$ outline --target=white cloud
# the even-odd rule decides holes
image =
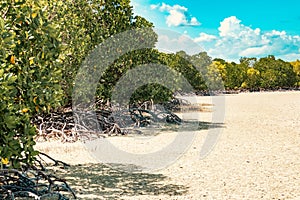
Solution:
[[[201,24],[197,19],[196,17],[192,17],[190,21],[190,25],[195,26],[201,25]]]
[[[286,33],[287,32],[283,31],[272,30],[272,31],[265,34],[266,36],[275,37],[282,37],[282,38],[286,37]]]
[[[237,37],[240,31],[241,27],[240,22],[242,22],[235,17],[236,16],[232,16],[225,19],[220,23],[220,27],[218,28],[220,36],[223,37]]]
[[[162,3],[162,4],[159,8],[159,9],[161,12],[166,11],[170,12],[172,10],[176,10],[185,12],[189,10],[185,7],[183,6],[181,6],[177,4],[173,6],[167,5],[169,4]]]
[[[195,38],[194,41],[195,42],[210,42],[217,39],[217,38],[216,36],[207,34],[202,32],[202,33],[199,34],[199,37]]]
[[[215,57],[226,59],[232,61],[238,61],[240,57],[257,57],[266,56],[271,54],[277,57],[282,58],[288,58],[288,60],[296,58],[300,53],[300,36],[296,36],[288,35],[285,31],[281,31],[275,30],[262,32],[259,28],[254,28],[245,25],[241,23],[241,20],[234,16],[226,18],[220,23],[218,35],[211,35],[204,33],[200,33],[199,37],[193,39],[196,42],[209,53],[210,56]]]
[[[166,17],[166,22],[169,27],[172,26],[178,26],[183,24],[187,24],[188,23],[184,14],[183,13],[176,10],[170,10],[170,15]]]
[[[240,56],[244,57],[248,57],[259,56],[263,54],[266,54],[270,49],[268,45],[264,45],[266,46],[257,47],[253,47],[247,48],[239,53]]]
[[[198,26],[202,24],[196,19],[198,18],[195,17],[190,17],[187,12],[188,12],[188,8],[181,6],[177,4],[172,6],[164,3],[160,4],[152,5],[150,5],[150,8],[153,9],[157,9],[161,12],[167,12],[166,23],[169,27],[174,26]]]
[[[193,54],[205,51],[191,39],[188,35],[184,34],[183,35],[176,32],[163,30],[157,30],[158,37],[158,41],[156,45],[157,49],[163,52],[170,53],[175,53],[182,50],[186,51],[189,54]]]
[[[300,41],[300,36],[296,35],[297,36],[293,36],[293,39],[295,39],[299,41]]]
[[[287,61],[293,61],[300,60],[300,52],[298,53],[294,53],[282,55],[281,54],[280,58]]]
[[[150,4],[150,9],[153,10],[157,9],[160,5],[161,4],[152,4],[151,6]]]

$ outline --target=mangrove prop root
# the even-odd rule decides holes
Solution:
[[[75,142],[79,140],[90,140],[103,137],[128,134],[131,128],[145,127],[153,123],[163,123],[180,124],[181,120],[178,116],[171,112],[172,109],[176,110],[181,102],[177,100],[172,101],[155,109],[147,101],[139,105],[133,105],[128,109],[117,107],[112,108],[100,106],[87,111],[74,111],[70,108],[66,108],[63,110],[41,115],[34,116],[31,121],[37,129],[38,133],[36,139],[38,141],[42,141],[59,140],[64,143],[67,142]]]
[[[43,164],[44,160],[37,160],[39,166],[32,165],[26,166],[19,170],[6,168],[0,169],[0,199],[13,199],[21,197],[23,198],[25,197],[33,199],[42,199],[50,197],[53,199],[61,200],[76,199],[76,196],[74,192],[67,183],[66,180],[59,178],[51,173],[47,173],[47,171]],[[62,165],[67,168],[69,165],[61,161],[58,161],[43,153],[41,153],[40,156],[44,156],[53,161],[55,166]]]

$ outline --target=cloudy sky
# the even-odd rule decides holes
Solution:
[[[219,1],[185,0],[130,0],[136,15],[142,16],[154,23],[155,27],[160,30],[164,29],[169,31],[163,31],[159,33],[159,42],[161,46],[168,44],[166,49],[176,51],[182,48],[190,54],[203,50],[207,51],[210,56],[238,62],[241,57],[261,57],[269,55],[274,55],[279,58],[289,61],[300,59],[300,0],[287,0],[283,1],[265,0],[238,1],[236,0]],[[194,48],[196,43],[199,48]],[[172,34],[174,32],[179,34]]]

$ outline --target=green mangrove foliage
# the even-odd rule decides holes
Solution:
[[[20,167],[20,163],[32,163],[34,156],[38,154],[33,148],[34,143],[35,129],[30,123],[30,118],[35,112],[48,111],[60,105],[63,94],[60,84],[62,72],[61,65],[59,61],[60,49],[59,33],[56,29],[55,24],[51,24],[47,1],[28,0],[26,1],[1,1],[0,6],[0,95],[1,102],[0,109],[0,157],[9,160],[12,167]]]
[[[59,108],[71,102],[71,95],[74,83],[74,79],[83,60],[95,46],[116,33],[136,28],[147,27],[152,27],[151,23],[139,16],[134,17],[129,0],[109,0],[104,2],[100,0],[88,1],[54,0],[50,1],[26,0],[2,0],[0,4],[0,95],[1,102],[0,111],[0,159],[8,160],[11,167],[20,167],[20,163],[31,163],[38,153],[33,149],[36,130],[30,123],[31,117],[40,112],[49,112]],[[123,67],[120,72],[125,72]],[[114,76],[109,78],[116,79]]]

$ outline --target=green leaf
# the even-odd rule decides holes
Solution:
[[[4,74],[4,69],[0,69],[0,76],[1,78]]]
[[[0,17],[0,30],[3,30],[4,28],[4,21],[2,17]]]

